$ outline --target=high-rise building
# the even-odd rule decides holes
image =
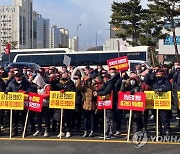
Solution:
[[[64,28],[59,28],[55,25],[49,28],[49,48],[55,48],[59,47],[68,48],[69,44],[69,31]]]
[[[53,27],[52,25],[49,29],[49,48],[57,48],[60,44],[60,28],[58,28],[55,24]]]
[[[33,40],[33,43],[32,48],[35,49],[37,48],[37,21],[38,15],[36,11],[33,11],[32,19],[33,23],[32,25],[32,29],[33,33],[32,31],[33,35],[32,33]]]
[[[64,28],[60,28],[60,45],[63,47],[68,47],[69,45],[69,31]]]
[[[0,41],[1,51],[4,50],[4,45],[8,42],[13,41],[17,41],[17,45],[16,48],[32,48],[33,44],[32,31],[32,0],[13,0],[13,5],[4,5],[0,6],[0,24],[1,22],[0,31],[1,35],[0,36]]]
[[[77,47],[78,49],[78,42],[77,37],[75,37],[70,39],[69,40],[69,47],[71,50],[78,51]]]
[[[45,19],[41,16],[43,15],[38,14],[37,21],[37,48],[49,48],[49,26],[50,28],[49,23],[49,19]]]

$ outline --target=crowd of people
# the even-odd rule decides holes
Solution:
[[[144,64],[136,66],[135,71],[131,72],[123,71],[119,72],[114,68],[106,70],[99,64],[96,69],[91,68],[88,66],[82,69],[73,67],[68,68],[64,65],[60,71],[52,65],[48,69],[40,68],[37,72],[31,68],[24,68],[21,70],[17,68],[10,68],[8,71],[1,67],[0,70],[0,91],[5,93],[12,92],[24,91],[27,93],[32,92],[40,94],[45,94],[51,91],[59,91],[64,92],[69,91],[76,92],[76,97],[75,110],[66,109],[63,113],[63,127],[62,132],[56,137],[64,136],[68,139],[72,134],[72,130],[83,131],[82,137],[93,137],[96,130],[100,130],[103,134],[103,114],[101,110],[97,110],[97,96],[104,96],[110,94],[113,90],[113,109],[106,109],[106,129],[105,127],[106,134],[105,139],[112,139],[121,134],[123,126],[122,120],[124,118],[127,124],[125,124],[127,129],[129,115],[128,111],[118,109],[118,91],[130,91],[131,96],[138,92],[148,91],[163,92],[172,91],[172,103],[176,108],[177,118],[177,126],[180,127],[180,111],[178,107],[178,98],[177,93],[180,89],[180,64],[175,62],[172,68],[168,69],[163,66],[159,65],[154,68],[147,68]],[[49,99],[48,97],[43,100],[43,104],[42,113],[30,111],[29,118],[29,125],[31,129],[30,132],[26,131],[26,133],[30,133],[34,136],[42,135],[47,138],[51,133],[59,132],[60,110],[56,109],[49,109]],[[141,130],[146,130],[148,133],[148,122],[150,117],[152,119],[157,116],[155,110],[145,110],[144,112],[138,111],[133,111],[132,120],[132,134]],[[159,136],[163,133],[168,136],[171,131],[170,124],[170,120],[172,117],[172,110],[159,110]],[[15,110],[13,112],[13,127],[12,136],[17,136],[23,130],[27,111],[25,110],[21,111]],[[0,123],[1,129],[4,127],[8,120],[9,112],[5,110],[0,110]],[[98,137],[104,139],[103,135]],[[20,121],[22,122],[20,126]],[[6,80],[2,79],[6,78]],[[45,123],[45,125],[41,124]]]

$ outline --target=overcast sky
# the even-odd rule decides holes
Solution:
[[[72,37],[76,36],[77,31],[77,27],[80,23],[81,25],[79,28],[79,34],[80,44],[81,48],[85,48],[93,46],[95,46],[96,35],[96,31],[102,31],[102,32],[98,34],[98,44],[101,45],[109,36],[109,31],[103,29],[108,29],[109,27],[108,21],[109,22],[110,21],[110,17],[112,13],[111,10],[111,5],[113,1],[114,0],[33,0],[33,10],[38,12],[40,15],[41,13],[44,18],[50,19],[50,25],[56,25],[59,27],[64,27],[70,30],[70,37]],[[0,5],[4,5],[11,4],[13,0],[0,0]],[[145,6],[146,8],[147,0],[142,0],[142,4],[144,8]],[[124,2],[128,0],[126,0],[115,0],[118,2]]]

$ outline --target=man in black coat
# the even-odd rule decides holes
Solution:
[[[8,85],[5,91],[5,93],[12,92],[18,92],[19,90],[26,91],[27,93],[31,91],[31,87],[30,83],[25,79],[27,78],[24,78],[22,73],[16,73],[14,76],[14,78]],[[23,111],[13,110],[13,131],[12,136],[17,136],[18,134],[18,125],[20,114],[22,115],[22,123],[24,126],[25,111]]]
[[[124,92],[129,91],[130,91],[130,95],[134,95],[137,92],[141,92],[142,90],[140,84],[140,80],[138,75],[136,74],[132,74],[134,73],[130,74],[130,78],[128,79],[124,82],[122,82],[121,88],[120,90]],[[133,133],[135,133],[142,130],[143,126],[142,121],[142,111],[133,111],[132,117],[133,125]],[[129,118],[130,114],[129,116],[129,112],[126,112],[127,123],[128,125]]]
[[[117,80],[116,81],[114,77],[116,76],[115,73],[112,77],[112,80],[111,77],[108,73],[107,75],[105,75],[103,79],[104,79],[104,85],[99,89],[95,92],[94,91],[94,96],[105,96],[109,94],[113,91],[113,95],[114,94],[115,88],[115,83]],[[116,100],[114,100],[116,98],[112,97],[114,98],[113,100],[113,109],[106,109],[106,131],[105,129],[106,133],[106,139],[109,140],[113,138],[114,138],[114,120],[115,106]],[[104,138],[104,136],[100,136],[100,138]]]
[[[171,85],[170,81],[166,78],[165,79],[163,70],[158,70],[160,71],[156,72],[156,79],[153,83],[153,87],[152,88],[156,93],[161,92],[166,92],[171,91],[172,88]],[[164,127],[164,129],[167,136],[169,136],[170,132],[170,115],[171,111],[167,110],[160,110],[159,114],[160,116],[160,121],[161,121],[159,125],[159,132],[161,136],[162,130],[162,124]]]
[[[70,91],[72,92],[76,92],[76,88],[74,82],[72,81],[67,73],[63,73],[62,76],[61,80],[60,81],[56,86],[56,89],[62,92]],[[70,134],[72,127],[72,122],[73,110],[69,109],[65,109],[67,110],[64,110],[63,115],[63,122],[67,124],[65,129],[66,129],[67,133],[66,131],[66,138],[72,137],[71,136],[71,132]],[[59,135],[61,134],[59,134],[58,137],[60,137]]]

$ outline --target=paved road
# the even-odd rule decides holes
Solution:
[[[168,154],[172,153],[175,154],[179,154],[180,149],[180,145],[172,145],[152,144],[148,144],[143,147],[136,149],[132,143],[108,143],[88,142],[69,142],[49,141],[10,141],[0,140],[0,153],[3,154],[57,154],[77,154],[102,154],[132,154],[136,153],[139,154],[145,154],[143,153],[150,154]]]

